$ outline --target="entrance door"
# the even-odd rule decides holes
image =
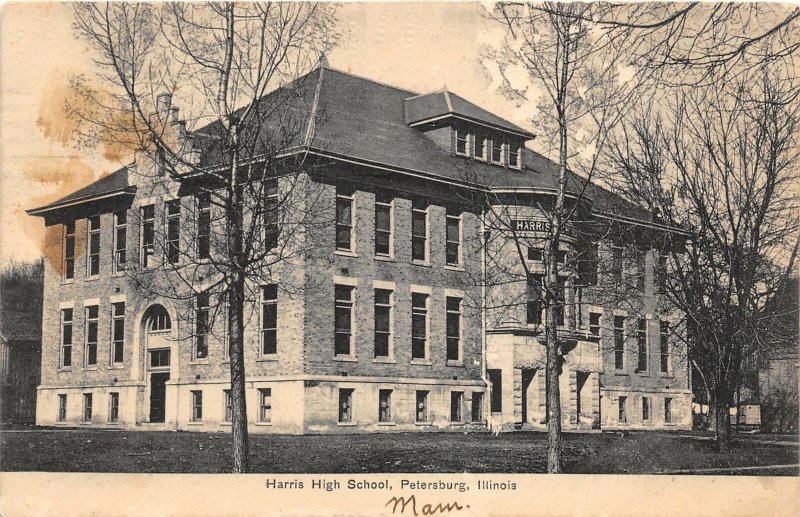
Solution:
[[[165,422],[166,383],[170,377],[170,373],[151,373],[150,384],[150,422]]]
[[[528,423],[532,420],[529,417],[529,411],[532,407],[533,397],[531,397],[531,385],[535,375],[536,371],[535,369],[527,368],[522,368],[522,384],[521,388],[522,406],[521,410],[522,414],[522,423]]]

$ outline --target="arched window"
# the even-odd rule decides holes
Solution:
[[[147,309],[145,316],[146,327],[149,332],[160,332],[169,331],[171,328],[171,320],[169,315],[165,308],[161,305],[153,305]]]

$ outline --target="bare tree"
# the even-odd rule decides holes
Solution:
[[[646,206],[666,222],[686,228],[692,236],[685,253],[672,253],[669,260],[670,274],[658,276],[664,294],[686,314],[690,355],[695,369],[709,393],[714,411],[718,446],[725,451],[730,443],[730,408],[742,379],[743,365],[773,345],[774,327],[765,308],[776,293],[781,291],[793,266],[798,226],[798,173],[797,128],[800,106],[793,68],[774,65],[710,87],[680,90],[671,95],[659,113],[650,105],[640,111],[610,148],[613,170],[618,176],[619,184],[634,200]]]
[[[100,84],[76,77],[69,113],[81,122],[83,143],[101,144],[119,154],[134,153],[134,181],[153,190],[149,195],[172,193],[177,201],[166,204],[164,231],[152,223],[156,215],[145,209],[135,215],[143,241],[137,268],[125,268],[140,287],[186,302],[183,306],[196,317],[191,337],[202,350],[217,312],[224,313],[225,331],[230,360],[233,466],[235,472],[249,471],[243,330],[253,305],[246,302],[260,299],[257,287],[280,278],[281,289],[302,289],[303,280],[292,277],[284,265],[304,252],[304,229],[310,221],[306,207],[314,205],[314,191],[306,177],[312,166],[299,151],[313,129],[313,121],[306,124],[308,113],[314,113],[313,86],[303,85],[301,75],[315,65],[334,42],[335,10],[331,4],[301,3],[82,3],[75,6],[75,25],[79,34],[92,44],[104,81]],[[187,113],[179,120],[172,96],[183,101]],[[154,277],[152,269],[166,272]]]
[[[561,413],[558,377],[561,362],[565,352],[557,334],[557,322],[563,318],[563,286],[559,286],[559,249],[566,226],[579,216],[580,201],[596,170],[598,156],[605,144],[609,131],[618,121],[623,108],[635,94],[643,79],[626,72],[631,46],[632,31],[599,31],[592,19],[607,17],[614,7],[608,4],[545,3],[541,4],[497,4],[489,15],[506,28],[506,36],[500,48],[486,56],[504,79],[502,90],[512,98],[537,101],[538,111],[536,120],[541,129],[541,137],[557,156],[556,187],[552,201],[540,207],[550,222],[544,249],[545,270],[542,301],[546,315],[544,324],[547,341],[547,382],[548,472],[561,472]],[[528,82],[518,86],[511,77],[517,66],[523,68]],[[517,245],[520,263],[525,265],[524,246]],[[577,202],[568,201],[568,194],[577,193]],[[540,91],[540,98],[530,98]]]

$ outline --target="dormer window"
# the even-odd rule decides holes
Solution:
[[[469,134],[466,130],[462,129],[456,129],[456,153],[462,155],[469,155]]]
[[[503,164],[503,143],[499,138],[495,138],[492,142],[491,157],[491,161],[494,163]]]
[[[520,159],[520,150],[515,143],[509,143],[508,148],[508,163],[509,167],[516,168],[521,168]]]
[[[474,157],[481,160],[486,160],[486,149],[487,137],[483,134],[479,133],[474,136]]]

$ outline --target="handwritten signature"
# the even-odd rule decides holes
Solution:
[[[419,513],[417,509],[417,502],[414,494],[407,497],[392,497],[384,506],[388,506],[393,504],[392,510],[392,514],[405,513],[407,507],[410,507],[411,512],[414,516],[423,515],[430,515],[448,513],[454,511],[459,511],[470,508],[469,504],[462,506],[456,501],[446,504],[442,503],[438,503],[434,505],[429,503],[423,504]],[[399,513],[397,508],[400,508]]]

